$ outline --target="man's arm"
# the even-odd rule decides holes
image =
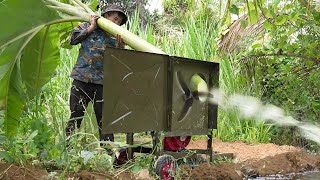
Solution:
[[[71,35],[70,40],[69,39],[71,45],[76,45],[80,43],[86,38],[96,29],[97,29],[97,22],[96,22],[100,17],[95,15],[91,15],[90,18],[90,23],[85,23],[81,24],[76,28],[72,31]]]

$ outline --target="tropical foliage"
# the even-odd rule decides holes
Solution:
[[[320,1],[290,0],[268,0],[224,1],[210,0],[206,1],[196,0],[163,0],[164,15],[146,15],[146,25],[140,24],[141,11],[132,13],[127,29],[168,54],[220,63],[220,87],[228,94],[244,94],[261,98],[264,103],[271,103],[281,107],[289,114],[300,121],[318,124],[320,115],[320,32]],[[85,164],[79,153],[83,148],[90,149],[97,147],[96,130],[90,112],[86,115],[87,121],[73,139],[75,150],[69,154],[65,151],[64,126],[69,117],[68,100],[71,79],[68,76],[77,56],[77,47],[67,46],[67,40],[70,30],[87,17],[79,14],[66,16],[56,10],[49,9],[43,1],[35,0],[22,1],[11,0],[9,1],[0,1],[0,21],[6,23],[0,34],[0,103],[1,147],[0,156],[7,161],[25,163],[32,158],[42,162],[54,159],[57,165],[74,170],[81,168],[97,168],[100,164]],[[226,111],[222,109],[219,112],[219,126],[215,133],[217,137],[225,141],[242,140],[248,142],[262,142],[293,143],[315,149],[317,146],[301,137],[296,129],[277,127],[262,122],[258,123],[252,119],[242,119],[238,111]],[[97,1],[86,1],[94,11]],[[109,159],[105,157],[103,163],[108,163]]]

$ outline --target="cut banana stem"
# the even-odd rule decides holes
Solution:
[[[193,75],[191,79],[190,84],[189,86],[192,92],[197,92],[199,93],[199,97],[198,97],[200,102],[205,102],[207,100],[208,96],[209,95],[205,95],[209,92],[207,84],[198,74],[194,74],[196,75]]]

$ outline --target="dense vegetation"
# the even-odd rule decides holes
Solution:
[[[168,54],[202,60],[220,62],[220,87],[228,94],[242,94],[258,97],[265,103],[274,104],[284,109],[286,113],[303,122],[319,124],[320,114],[320,2],[300,0],[254,0],[238,1],[164,0],[164,14],[150,14],[143,7],[143,3],[136,8],[135,4],[125,4],[130,10],[129,30],[150,43],[159,47]],[[92,112],[89,107],[82,127],[71,141],[75,148],[70,152],[66,152],[64,128],[69,117],[68,100],[71,81],[69,75],[77,56],[77,47],[71,47],[66,43],[70,30],[78,23],[74,22],[42,27],[42,22],[58,20],[58,14],[48,9],[39,1],[31,0],[23,5],[17,5],[20,1],[0,1],[0,21],[11,23],[7,26],[14,29],[2,29],[0,34],[0,103],[1,113],[0,158],[8,162],[41,164],[50,165],[66,169],[77,170],[82,167],[97,170],[102,167],[109,169],[112,161],[109,156],[104,154],[96,156],[86,163],[79,153],[82,149],[91,150],[98,146],[97,130]],[[221,109],[219,113],[219,125],[215,133],[216,137],[226,141],[242,140],[250,143],[269,142],[298,145],[313,150],[319,149],[318,145],[303,138],[294,127],[279,127],[262,122],[258,123],[253,119],[242,119],[238,110],[228,111]],[[23,32],[32,27],[35,17],[39,22],[41,31],[30,31],[33,36],[26,36],[17,40],[15,32]],[[43,16],[33,12],[16,9],[12,9],[9,14],[3,15],[6,6],[42,9]],[[129,167],[134,171],[138,170],[149,160],[144,157]],[[97,1],[88,1],[92,8],[96,7]],[[15,14],[21,10],[20,16]],[[15,22],[28,22],[22,24]],[[144,22],[140,21],[143,16]]]

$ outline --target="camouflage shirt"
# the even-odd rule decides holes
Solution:
[[[71,34],[70,41],[70,45],[75,45],[81,43],[81,46],[79,50],[79,53],[76,64],[74,66],[70,76],[74,79],[85,82],[88,82],[96,84],[103,84],[103,58],[106,47],[116,47],[116,39],[109,34],[108,34],[102,29],[98,28],[91,33],[88,33],[87,29],[90,25],[90,23],[83,23],[73,30]]]

